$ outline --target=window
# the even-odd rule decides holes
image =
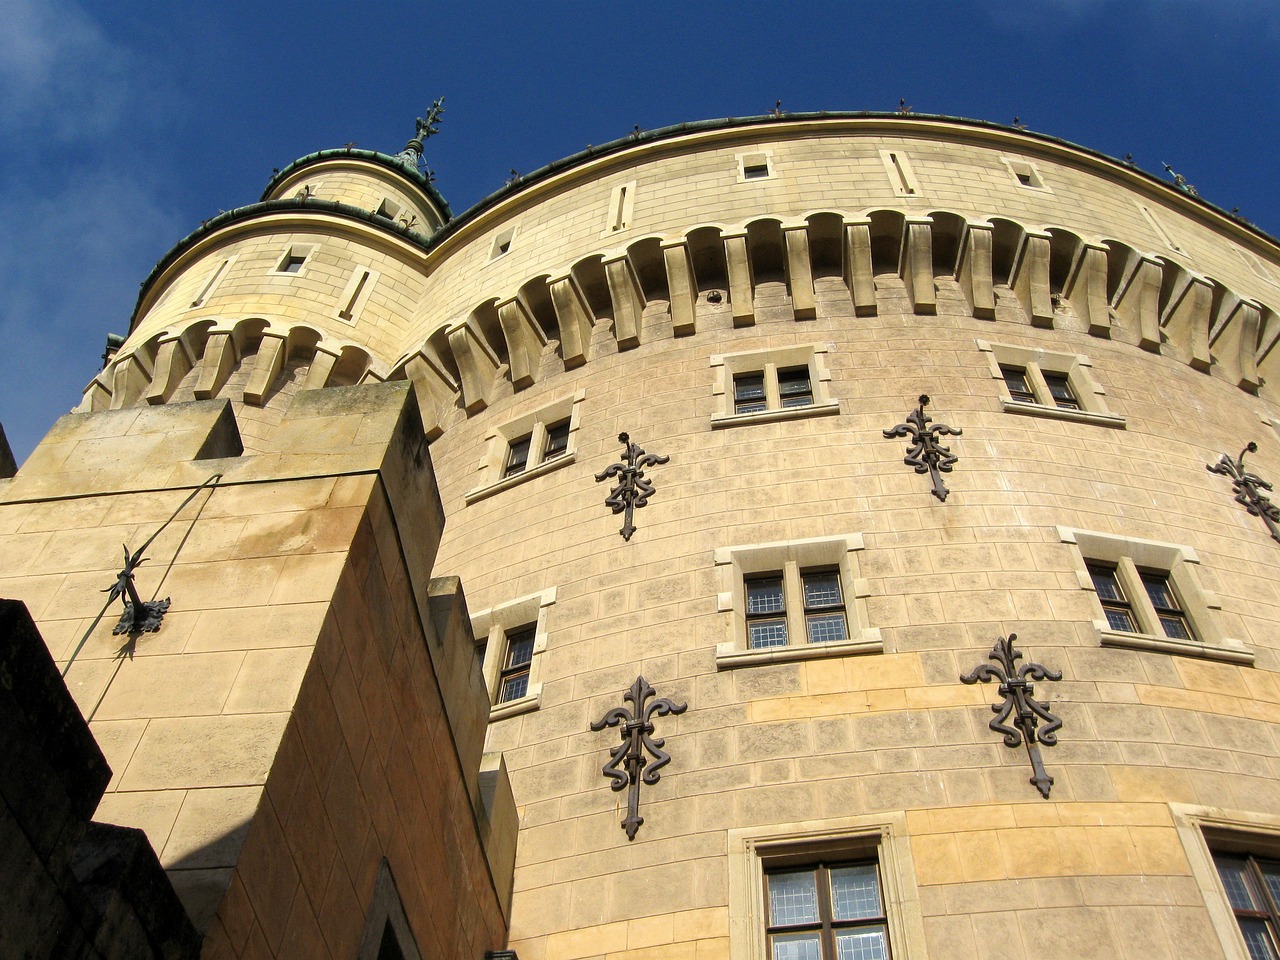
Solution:
[[[476,639],[476,652],[492,705],[490,720],[499,720],[539,707],[542,686],[540,679],[542,656],[546,648],[548,610],[555,602],[557,589],[551,588],[479,612],[472,617],[473,635]]]
[[[209,274],[208,278],[190,305],[192,308],[201,306],[205,303],[225,276],[235,259],[234,256],[225,259]]]
[[[908,157],[901,151],[880,150],[879,154],[889,179],[895,195],[902,197],[909,197],[918,195],[920,191],[919,184],[912,170]]]
[[[1077,545],[1081,564],[1078,573],[1081,588],[1094,592],[1101,615],[1093,622],[1102,645],[1189,655],[1251,665],[1255,655],[1240,641],[1221,636],[1214,612],[1222,607],[1215,596],[1201,587],[1195,572],[1199,559],[1190,547],[1058,527],[1061,541]]]
[[[712,427],[718,427],[839,413],[839,402],[828,397],[829,374],[826,368],[826,347],[803,346],[777,350],[712,356],[711,365],[717,376],[715,391],[719,404],[712,418]]]
[[[765,874],[767,955],[772,960],[889,960],[888,933],[882,898],[878,864],[874,861],[831,864],[820,863],[800,869],[786,868],[769,871]]]
[[[836,818],[770,827],[770,834],[758,833],[762,828],[732,829],[728,835],[729,873],[729,959],[736,960],[901,960],[925,957],[926,943],[905,812]]]
[[[606,237],[614,233],[627,229],[630,225],[632,220],[636,187],[636,182],[632,181],[613,188],[610,195],[606,227],[602,235]]]
[[[1000,382],[1003,394],[1003,410],[1012,413],[1072,420],[1104,426],[1125,427],[1124,419],[1111,413],[1104,402],[1105,391],[1092,377],[1090,359],[1081,355],[1055,353],[1039,349],[996,345],[978,339],[978,349],[987,355],[992,377]]]
[[[513,225],[499,232],[494,238],[490,252],[490,261],[496,260],[509,252],[513,243],[517,228]]]
[[[715,552],[715,563],[722,576],[719,609],[731,614],[727,627],[731,637],[717,646],[717,665],[724,668],[795,659],[878,652],[883,650],[879,630],[860,626],[866,622],[865,599],[869,592],[866,582],[858,579],[853,553],[863,548],[861,536],[723,548]]]
[[[536,625],[531,624],[506,633],[505,642],[505,649],[496,702],[502,704],[523,698],[528,692],[536,629]]]
[[[352,324],[367,304],[379,276],[377,272],[365,267],[357,267],[351,275],[339,300],[340,307],[336,312],[337,318]]]
[[[276,266],[276,272],[286,274],[301,274],[308,258],[314,249],[309,246],[295,246],[290,247],[281,258]]]
[[[400,204],[389,198],[383,198],[376,211],[376,216],[389,220],[395,220],[399,214],[401,209]]]
[[[744,181],[766,179],[772,177],[773,173],[771,162],[771,151],[766,151],[746,154],[738,154],[737,158],[739,166],[739,180]]]
[[[1236,855],[1214,852],[1213,860],[1229,903],[1247,948],[1250,960],[1280,960],[1280,860],[1261,859],[1251,855]]]
[[[586,395],[580,391],[575,394],[512,421],[492,431],[486,439],[485,452],[478,467],[482,483],[465,494],[467,503],[473,503],[574,462],[576,458],[576,434],[579,426],[580,406]]]
[[[1006,157],[1001,159],[1019,186],[1035,189],[1048,190],[1036,167],[1028,161]]]
[[[362,941],[358,955],[359,960],[422,960],[422,955],[417,945],[387,859],[383,857],[381,861],[376,879],[373,897],[369,907]]]

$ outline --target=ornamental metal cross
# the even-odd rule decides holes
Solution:
[[[142,554],[151,541],[151,539],[131,555],[124,545],[124,567],[117,576],[116,583],[101,592],[109,592],[108,605],[119,598],[123,600],[124,610],[119,621],[112,631],[115,635],[138,632],[155,632],[159,630],[164,616],[170,605],[170,599],[142,601],[134,585],[134,571],[146,559]]]
[[[910,436],[911,442],[903,462],[913,467],[918,474],[929,473],[932,481],[932,493],[941,501],[945,501],[949,492],[942,480],[941,473],[950,473],[959,456],[951,454],[949,447],[937,443],[938,436],[950,435],[959,436],[963,430],[938,423],[928,427],[932,420],[923,410],[930,401],[929,395],[921,395],[916,409],[910,413],[904,422],[882,432],[885,438],[903,437]]]
[[[424,147],[424,141],[436,134],[444,112],[443,103],[445,98],[441,97],[436,99],[431,105],[425,118],[416,118],[416,136],[407,142],[403,150],[397,155],[396,159],[409,162],[416,168],[421,160]]]
[[[1246,508],[1249,514],[1261,517],[1273,539],[1280,543],[1280,510],[1262,490],[1272,491],[1273,485],[1245,469],[1243,461],[1244,454],[1256,452],[1258,448],[1256,442],[1250,442],[1234,461],[1224,452],[1216,464],[1205,466],[1210,472],[1230,477],[1233,481],[1234,499]]]
[[[598,482],[615,477],[620,478],[604,501],[616,514],[625,512],[624,525],[619,531],[624,539],[628,541],[636,528],[633,523],[634,509],[646,506],[649,498],[655,491],[653,484],[644,477],[643,468],[669,462],[669,456],[648,454],[630,439],[628,434],[624,432],[617,437],[624,446],[625,461],[612,464],[594,478]]]
[[[1004,735],[1004,745],[1014,748],[1025,742],[1034,773],[1029,782],[1035,785],[1044,798],[1048,799],[1054,779],[1045,772],[1036,741],[1050,747],[1057,743],[1056,731],[1062,726],[1062,721],[1050,712],[1047,707],[1033,698],[1033,680],[1060,681],[1063,675],[1031,661],[1017,668],[1016,663],[1023,655],[1012,646],[1018,637],[1013,632],[1006,638],[1000,637],[987,657],[998,665],[980,664],[970,673],[959,678],[965,684],[995,680],[1001,682],[997,692],[1005,699],[999,704],[993,704],[990,709],[998,716],[989,722],[990,729]],[[1040,720],[1046,721],[1044,727],[1037,727]],[[1011,725],[1006,722],[1016,712]]]
[[[612,780],[611,789],[617,792],[630,787],[627,816],[620,824],[632,841],[644,820],[638,813],[640,783],[654,785],[660,780],[659,769],[671,761],[671,757],[663,749],[666,739],[651,737],[654,732],[653,717],[682,714],[687,708],[687,703],[676,703],[666,698],[656,699],[645,705],[645,701],[656,694],[654,688],[640,675],[623,696],[633,707],[620,706],[609,710],[600,721],[590,724],[593,733],[607,727],[620,726],[621,743],[613,749],[610,760],[601,767],[602,774]],[[651,764],[644,755],[645,750],[654,758]]]

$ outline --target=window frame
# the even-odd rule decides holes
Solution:
[[[987,358],[992,378],[998,382],[1004,412],[1072,421],[1123,429],[1126,425],[1125,418],[1112,413],[1106,405],[1105,391],[1092,374],[1092,363],[1086,355],[1050,352],[1042,349],[993,344],[977,338],[977,347]],[[1008,384],[1006,372],[1022,371],[1032,401],[1015,397]],[[1050,378],[1064,380],[1077,406],[1064,405],[1055,397],[1050,382]]]
[[[719,428],[828,415],[840,414],[839,401],[830,397],[831,376],[826,362],[830,344],[820,344],[756,351],[714,355],[709,359],[714,374],[713,395],[716,405],[711,420],[712,428]],[[794,406],[784,406],[781,375],[801,368],[807,369],[811,403]],[[764,409],[737,412],[737,382],[751,376],[758,376],[763,380]]]
[[[471,616],[471,624],[478,655],[483,651],[481,662],[482,674],[491,705],[488,721],[492,722],[539,709],[542,692],[542,667],[547,644],[549,611],[556,601],[557,588],[553,587],[479,611]],[[524,695],[507,701],[499,701],[504,679],[516,671],[508,670],[510,640],[528,628],[533,629],[533,647],[527,667],[528,681]]]
[[[1214,860],[1214,852],[1238,855],[1246,853],[1272,860],[1280,860],[1280,817],[1252,812],[1248,813],[1190,804],[1170,803],[1169,808],[1195,883],[1199,887],[1204,904],[1223,950],[1226,960],[1251,960],[1233,908],[1223,885]]]
[[[1058,526],[1059,541],[1076,546],[1077,574],[1080,588],[1093,594],[1096,615],[1093,623],[1100,645],[1190,656],[1252,666],[1255,654],[1241,641],[1223,636],[1215,611],[1222,610],[1217,595],[1202,586],[1194,569],[1201,563],[1192,547]],[[1167,636],[1143,579],[1144,573],[1165,578],[1194,639],[1186,640]],[[1104,568],[1112,568],[1139,631],[1116,630],[1106,616],[1107,603],[1098,594],[1092,572]]]
[[[820,861],[832,864],[874,860],[878,863],[882,906],[893,960],[926,960],[927,946],[905,811],[798,822],[766,827],[731,829],[728,833],[729,873],[729,960],[757,960],[767,956],[767,919],[765,874],[780,868]]]
[[[861,534],[847,536],[717,548],[713,557],[722,588],[717,597],[718,611],[729,614],[725,621],[726,639],[716,645],[716,668],[723,669],[768,663],[884,652],[880,629],[868,626],[866,598],[870,595],[869,581],[859,578],[855,553],[865,548]],[[808,641],[808,610],[804,596],[804,575],[837,573],[847,634],[845,641]],[[750,644],[750,621],[757,618],[748,612],[747,583],[770,576],[782,578],[784,614],[788,644],[753,649]]]
[[[875,927],[884,927],[886,957],[892,957],[892,949],[888,934],[888,924],[878,857],[849,860],[836,857],[823,857],[817,860],[794,864],[788,863],[764,867],[764,908],[766,956],[772,955],[768,948],[772,938],[778,935],[818,933],[821,960],[835,960],[838,956],[836,940],[839,931]],[[882,912],[874,916],[849,919],[836,918],[832,894],[832,872],[841,868],[873,866],[876,880],[876,896]],[[780,925],[773,915],[770,877],[779,875],[806,873],[813,877],[818,919],[812,921]]]
[[[576,462],[576,443],[585,391],[579,391],[571,396],[563,398],[492,429],[485,438],[483,454],[477,466],[479,483],[463,495],[469,505]],[[510,456],[513,445],[529,439],[529,452],[523,468],[510,473]],[[567,428],[563,450],[549,454],[547,450],[550,431],[565,424]]]

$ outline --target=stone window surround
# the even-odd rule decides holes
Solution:
[[[313,256],[319,246],[318,244],[302,243],[295,243],[288,246],[276,261],[270,275],[276,277],[299,277],[305,274]],[[295,258],[301,258],[302,261],[297,270],[291,271],[284,269],[289,260]]]
[[[924,960],[928,954],[905,812],[885,813],[730,830],[728,834],[730,960],[754,960],[765,955],[764,869],[779,860],[806,857],[813,860],[841,858],[856,859],[876,858],[879,862],[881,887],[892,953],[895,960]]]
[[[1060,526],[1056,528],[1061,542],[1077,545],[1077,576],[1080,588],[1095,594],[1095,609],[1098,615],[1093,624],[1101,645],[1196,657],[1252,666],[1255,655],[1241,641],[1223,636],[1212,612],[1222,607],[1215,594],[1201,587],[1193,568],[1200,562],[1193,548],[1175,544],[1087,531]],[[1183,607],[1183,611],[1198,640],[1187,641],[1170,638],[1158,631],[1158,618],[1139,576],[1139,567],[1165,572]],[[1112,629],[1096,596],[1092,578],[1086,566],[1087,560],[1113,564],[1136,618],[1143,628],[1143,633],[1133,634]]]
[[[992,378],[998,381],[1005,412],[1080,422],[1123,429],[1126,425],[1125,419],[1110,412],[1105,403],[1105,390],[1092,375],[1092,362],[1084,355],[1052,352],[1037,348],[1017,347],[990,343],[979,338],[976,343],[979,350],[986,355]],[[1012,399],[1005,384],[1002,365],[1026,369],[1028,381],[1039,402],[1031,403]],[[1044,371],[1065,376],[1082,410],[1061,409],[1054,404],[1044,377]]]
[[[1273,858],[1280,857],[1280,817],[1251,812],[1246,813],[1188,804],[1170,803],[1169,807],[1193,877],[1202,894],[1206,908],[1227,960],[1249,960],[1249,955],[1213,859],[1211,845],[1224,852],[1238,850]]]
[[[904,149],[880,149],[878,153],[895,196],[916,198],[922,194],[918,179],[915,175],[908,156]]]
[[[1036,190],[1049,193],[1053,193],[1052,189],[1048,186],[1035,163],[1022,157],[1002,156],[1000,158],[1007,169],[1015,184],[1022,189]],[[1023,182],[1022,176],[1027,176],[1031,182]]]
[[[709,363],[715,375],[713,394],[716,406],[711,419],[712,428],[718,428],[840,414],[839,401],[830,397],[831,376],[825,361],[831,345],[821,344],[712,355]],[[808,365],[814,403],[804,406],[781,408],[778,392],[777,370]],[[747,413],[734,413],[734,375],[764,372],[766,395],[769,409]]]
[[[495,428],[486,435],[483,455],[477,466],[481,482],[463,495],[469,505],[575,462],[577,433],[580,425],[581,405],[585,398],[585,391],[581,390]],[[524,471],[503,477],[511,442],[527,435],[531,436],[529,464]],[[564,452],[548,460],[541,460],[547,437],[547,427],[565,419],[569,420],[569,434]]]
[[[735,154],[738,182],[755,182],[774,179],[777,173],[773,157],[773,149],[758,149],[747,152]],[[747,176],[748,167],[757,167],[761,165],[765,166],[766,172],[762,175]]]
[[[380,272],[369,266],[357,264],[353,270],[338,300],[333,312],[334,318],[346,324],[354,325],[370,299],[372,292],[380,277]]]
[[[482,671],[492,707],[489,718],[490,722],[503,719],[537,709],[540,705],[542,688],[541,678],[541,660],[546,648],[548,611],[556,601],[557,588],[553,587],[476,612],[471,619],[472,633],[478,642],[487,638],[485,655]],[[534,647],[529,668],[529,680],[525,696],[499,704],[494,702],[498,692],[499,679],[505,657],[505,639],[508,632],[531,624],[535,625]]]
[[[869,594],[869,582],[857,577],[856,551],[864,549],[862,534],[726,547],[714,550],[714,564],[719,572],[721,592],[717,596],[717,611],[728,614],[728,639],[716,646],[716,667],[722,669],[771,663],[883,652],[883,642],[879,628],[869,627],[866,598]],[[747,642],[745,579],[753,574],[783,571],[784,580],[799,582],[799,569],[832,567],[839,571],[849,635],[849,640],[823,643],[808,643],[805,632],[789,629],[789,637],[806,638],[785,646],[750,650]],[[803,623],[803,612],[798,610],[794,614]]]

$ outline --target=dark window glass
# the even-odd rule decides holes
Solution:
[[[1171,639],[1190,640],[1195,639],[1188,619],[1174,593],[1167,574],[1154,571],[1140,571],[1141,579],[1159,620],[1164,634]]]
[[[546,461],[564,453],[567,449],[570,425],[568,420],[564,420],[547,427],[547,437],[542,459]]]
[[[1119,582],[1115,568],[1091,563],[1088,568],[1096,592],[1101,602],[1110,628],[1114,630],[1133,633],[1140,632],[1130,604]]]
[[[778,370],[779,391],[782,408],[788,408],[813,405],[813,394],[808,366]]]
[[[503,703],[519,699],[527,694],[535,637],[535,625],[531,625],[507,632],[504,662],[499,681],[498,703]]]
[[[744,413],[762,411],[766,409],[766,397],[763,373],[755,372],[735,375],[733,383],[734,387],[734,413]]]
[[[1016,367],[1001,365],[1000,369],[1005,383],[1012,399],[1020,402],[1035,403],[1036,399],[1029,385],[1025,369]]]
[[[1043,375],[1054,403],[1059,408],[1076,410],[1080,409],[1080,404],[1070,386],[1067,376],[1062,374],[1044,373]]]
[[[531,441],[531,435],[526,435],[510,442],[507,460],[504,470],[503,477],[509,477],[522,472],[527,468]]]
[[[1280,892],[1280,862],[1260,859],[1252,856],[1214,853],[1214,862],[1252,960],[1280,960],[1280,952],[1277,948],[1277,932],[1280,928],[1280,912],[1277,907],[1277,896]]]
[[[848,639],[848,628],[840,586],[839,574],[837,570],[801,571],[804,598],[807,639],[811,643],[842,641]]]
[[[773,871],[766,874],[767,902],[766,930],[770,960],[889,960],[890,955],[886,920],[876,862],[826,865]]]

